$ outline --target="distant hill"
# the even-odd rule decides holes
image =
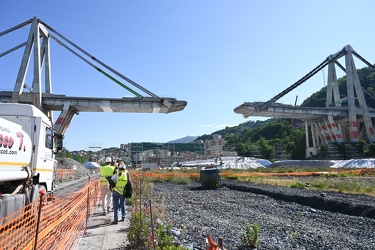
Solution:
[[[223,129],[214,132],[210,134],[205,134],[198,137],[197,136],[197,140],[204,140],[202,141],[208,140],[212,140],[213,133],[214,134],[218,134],[224,137],[224,139],[227,135],[232,134],[240,134],[244,133],[247,129],[253,129],[261,127],[269,123],[272,123],[277,121],[277,119],[273,118],[271,118],[264,121],[256,120],[258,121],[248,121],[232,127],[227,127]]]
[[[199,137],[197,136],[187,136],[185,137],[171,141],[167,142],[168,143],[189,143],[193,141]]]

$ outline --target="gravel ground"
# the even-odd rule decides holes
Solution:
[[[216,242],[219,236],[223,238],[226,249],[242,249],[240,235],[244,233],[246,220],[252,225],[258,223],[261,230],[257,249],[335,249],[339,250],[352,249],[375,249],[375,198],[363,195],[352,195],[308,190],[239,182],[232,180],[223,182],[223,186],[217,190],[202,189],[200,184],[195,182],[185,185],[179,185],[171,183],[154,183],[153,195],[165,196],[166,215],[168,220],[180,235],[178,236],[179,240],[183,245],[195,249],[206,249],[205,239],[207,234],[211,234]]]

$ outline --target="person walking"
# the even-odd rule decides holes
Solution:
[[[116,183],[116,185],[113,189],[112,195],[113,197],[114,211],[114,221],[110,224],[118,224],[118,211],[120,207],[121,209],[121,213],[122,217],[121,221],[125,220],[126,213],[125,206],[125,198],[123,195],[125,187],[128,181],[128,176],[126,172],[126,165],[122,162],[119,166],[118,173],[117,173],[112,176],[112,180]]]
[[[100,169],[101,181],[101,190],[102,210],[102,215],[106,215],[106,213],[110,211],[110,205],[112,204],[111,200],[112,198],[108,180],[105,178],[108,176],[112,177],[113,176],[114,168],[113,166],[110,166],[111,161],[111,157],[106,157],[105,162],[106,165],[101,167]]]
[[[117,173],[118,173],[119,165],[124,162],[120,161],[119,159],[118,162],[116,162],[114,166],[114,170],[113,175]]]

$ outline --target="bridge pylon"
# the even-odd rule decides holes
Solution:
[[[363,90],[354,61],[353,56],[365,63],[368,67],[375,68],[375,67],[358,54],[349,44],[340,51],[327,57],[323,62],[295,83],[266,102],[260,102],[252,103],[246,102],[234,109],[234,112],[244,115],[245,118],[251,116],[256,116],[299,119],[305,122],[306,138],[306,157],[317,154],[320,147],[334,143],[355,143],[360,140],[364,140],[369,143],[375,143],[375,132],[372,117],[375,117],[375,109],[368,107]],[[302,84],[326,66],[328,66],[328,77],[325,107],[304,107],[276,103],[277,100]],[[346,93],[340,93],[338,83],[335,66],[337,66],[346,73]],[[340,64],[339,59],[345,58],[345,65]],[[314,141],[310,147],[310,138]]]

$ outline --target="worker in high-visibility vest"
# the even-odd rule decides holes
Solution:
[[[126,185],[128,181],[128,176],[126,172],[126,165],[122,162],[119,166],[118,173],[114,174],[112,178],[112,179],[116,184],[117,185],[113,188],[112,197],[113,195],[114,213],[114,220],[111,224],[118,224],[118,214],[119,206],[121,209],[121,214],[122,216],[121,221],[124,221],[126,216],[125,203],[124,190]]]
[[[123,163],[123,162],[119,160],[118,162],[114,164],[114,170],[113,175],[117,173],[118,173],[119,165],[119,164]]]
[[[105,161],[106,165],[101,167],[100,169],[101,181],[101,190],[102,210],[102,215],[106,215],[106,213],[110,211],[110,207],[112,203],[111,199],[112,199],[111,191],[109,187],[109,183],[107,179],[105,177],[109,176],[112,177],[114,171],[114,167],[110,165],[111,161],[111,157],[106,157]]]

